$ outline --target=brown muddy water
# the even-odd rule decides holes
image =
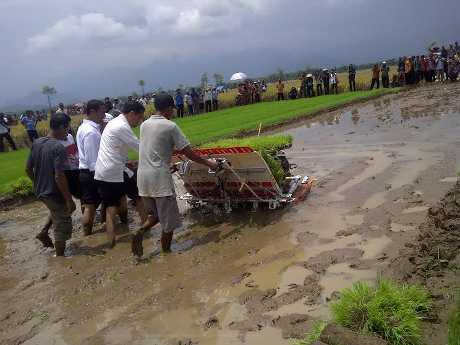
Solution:
[[[295,173],[315,176],[319,181],[306,201],[283,210],[247,214],[241,213],[218,219],[210,215],[187,216],[188,230],[176,236],[175,251],[169,255],[158,255],[158,228],[146,242],[147,259],[139,263],[130,256],[130,231],[137,226],[134,222],[129,229],[120,227],[121,240],[114,249],[107,249],[105,235],[101,231],[88,238],[83,238],[75,215],[75,231],[68,258],[53,258],[51,251],[42,249],[34,238],[46,215],[46,210],[37,202],[0,214],[0,344],[146,344],[291,344],[291,337],[300,337],[311,328],[315,320],[330,318],[328,306],[337,296],[337,292],[359,280],[372,282],[404,245],[414,239],[428,207],[440,199],[455,183],[460,151],[460,83],[451,85],[420,88],[332,112],[276,131],[294,135],[294,146],[287,151],[290,162],[298,164]]]

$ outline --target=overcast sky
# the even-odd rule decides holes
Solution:
[[[223,73],[227,80],[232,72],[243,71],[252,76],[274,72],[278,67],[293,71],[308,65],[337,65],[370,62],[396,56],[421,52],[432,41],[444,42],[460,40],[460,0],[193,0],[0,0],[0,74],[2,78],[0,106],[22,98],[48,84],[67,96],[83,97],[126,94],[137,90],[136,81],[144,78],[148,89],[198,83],[202,72]]]

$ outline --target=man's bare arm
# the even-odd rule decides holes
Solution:
[[[193,161],[199,164],[205,165],[206,166],[213,170],[217,169],[218,165],[217,163],[211,160],[205,159],[200,156],[194,152],[191,146],[187,146],[180,152],[183,154],[188,158]]]

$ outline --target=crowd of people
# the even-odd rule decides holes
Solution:
[[[115,230],[117,219],[122,223],[128,223],[127,208],[127,197],[135,203],[142,224],[132,238],[132,253],[137,256],[143,256],[143,235],[156,224],[160,223],[162,228],[161,245],[164,252],[170,251],[173,232],[182,226],[172,178],[171,161],[173,153],[177,151],[191,160],[215,170],[219,167],[215,161],[202,158],[193,151],[189,142],[175,122],[171,121],[176,109],[176,103],[172,96],[162,93],[155,97],[154,104],[157,112],[144,121],[145,107],[139,101],[129,100],[123,105],[119,115],[115,117],[109,114],[105,102],[98,100],[90,100],[86,106],[86,115],[74,138],[70,131],[71,117],[63,112],[57,112],[50,117],[48,135],[34,140],[26,165],[26,172],[33,182],[34,193],[49,210],[49,219],[36,237],[46,247],[54,247],[58,257],[65,254],[66,244],[72,234],[72,214],[76,208],[74,198],[80,200],[82,213],[82,225],[84,236],[92,235],[97,208],[101,208],[102,219],[108,238],[108,246],[113,247],[116,243]],[[134,162],[128,160],[128,150],[139,151],[139,162]],[[140,125],[140,138],[137,138],[132,129]],[[49,235],[50,228],[54,227],[54,243]]]

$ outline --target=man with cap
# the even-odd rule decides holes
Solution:
[[[161,243],[163,252],[169,252],[174,232],[183,226],[176,199],[173,180],[170,168],[173,152],[178,151],[191,160],[209,167],[213,170],[217,169],[218,164],[211,160],[207,160],[196,154],[192,149],[189,142],[175,122],[170,121],[174,113],[174,100],[169,94],[160,94],[155,100],[155,106],[157,113],[153,115],[142,124],[140,131],[139,164],[137,175],[139,194],[142,198],[148,216],[147,220],[134,236],[132,242],[132,253],[140,258],[143,254],[142,242],[144,234],[152,227],[159,222],[162,228]]]

